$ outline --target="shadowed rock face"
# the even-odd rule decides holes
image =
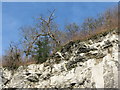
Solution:
[[[115,30],[107,34],[102,36],[102,37],[96,39],[92,39],[84,42],[71,42],[65,46],[62,50],[56,53],[49,59],[44,63],[42,64],[32,64],[28,66],[21,66],[13,73],[5,68],[1,68],[2,72],[1,79],[2,77],[3,83],[2,84],[3,88],[118,88],[118,65],[119,67],[118,56],[119,52],[118,51],[118,35]]]

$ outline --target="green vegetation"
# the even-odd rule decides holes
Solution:
[[[57,51],[61,50],[63,46],[72,41],[75,42],[79,41],[83,41],[97,38],[101,33],[103,36],[107,33],[118,28],[118,16],[119,12],[118,11],[118,7],[117,7],[110,9],[106,10],[103,14],[101,14],[96,18],[88,17],[90,18],[85,19],[85,20],[82,25],[79,25],[75,23],[71,23],[66,25],[65,28],[65,30],[60,30],[57,24],[55,23],[54,18],[54,14],[55,10],[49,13],[51,14],[45,18],[44,18],[41,16],[37,19],[38,21],[35,26],[25,27],[21,27],[21,34],[22,36],[21,45],[19,46],[10,45],[10,47],[7,52],[5,56],[3,57],[4,61],[5,64],[2,65],[7,66],[11,68],[12,69],[14,69],[21,65],[26,65],[26,63],[22,64],[20,63],[22,62],[26,60],[27,60],[27,62],[41,63],[45,62],[50,55]]]
[[[42,41],[38,40],[35,44],[35,46],[36,44],[35,49],[33,53],[35,54],[34,57],[36,61],[37,59],[37,63],[42,63],[46,61],[49,56],[50,50],[49,42],[48,41],[48,37],[45,37],[45,39],[44,37]]]

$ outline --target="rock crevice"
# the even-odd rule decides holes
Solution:
[[[91,38],[93,39],[87,41],[79,42],[71,42],[65,46],[61,50],[57,52],[43,64],[32,64],[28,66],[20,66],[16,71],[15,70],[13,75],[12,76],[12,71],[10,71],[5,68],[1,68],[3,75],[2,73],[1,77],[3,81],[2,86],[4,88],[118,88],[118,69],[119,65],[118,56],[119,52],[117,51],[119,50],[118,43],[118,35],[115,30],[113,31],[108,33],[96,39]]]

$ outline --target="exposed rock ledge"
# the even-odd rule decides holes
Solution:
[[[64,46],[62,50],[56,53],[49,59],[48,59],[46,63],[40,64],[34,64],[27,66],[20,66],[14,73],[4,68],[1,68],[2,72],[3,72],[1,77],[2,79],[2,84],[1,84],[3,88],[118,88],[118,65],[119,67],[118,57],[119,51],[118,53],[119,45],[118,38],[118,34],[115,29],[114,31],[108,33],[103,35],[103,34],[99,36],[95,39],[94,38],[90,40],[82,42],[71,42],[65,46]]]

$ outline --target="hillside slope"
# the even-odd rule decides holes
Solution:
[[[28,66],[21,66],[15,71],[10,71],[5,68],[1,68],[2,72],[3,72],[2,79],[3,83],[2,84],[3,88],[118,88],[118,68],[119,64],[118,59],[118,52],[119,54],[118,47],[119,49],[118,44],[119,43],[118,38],[118,34],[117,30],[113,30],[113,31],[106,33],[101,34],[92,38],[89,40],[81,42],[80,41],[72,42],[71,42],[64,46],[61,50],[57,52],[52,56],[46,62],[42,64],[32,64]]]

